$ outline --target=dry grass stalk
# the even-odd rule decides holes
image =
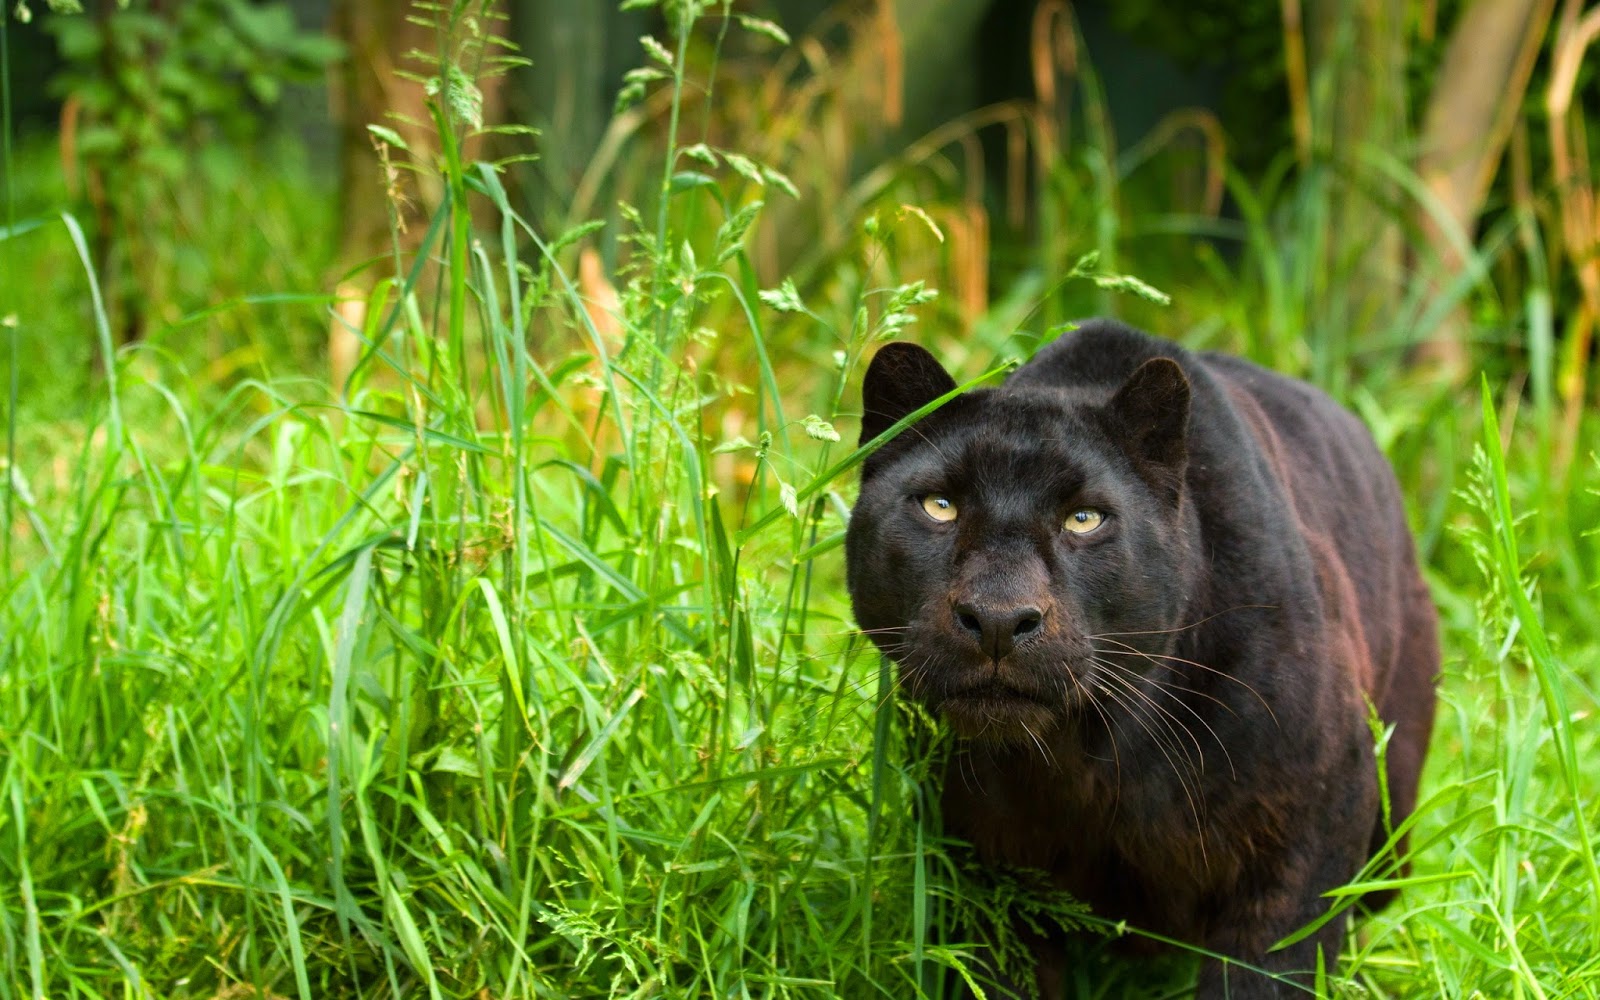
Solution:
[[[1297,157],[1302,167],[1309,165],[1312,139],[1311,104],[1304,27],[1300,0],[1282,0],[1281,5],[1287,82],[1289,93],[1292,126]]]
[[[956,280],[956,293],[964,323],[970,327],[989,309],[988,262],[990,247],[988,216],[980,200],[968,198],[956,211],[955,217],[961,220],[959,241],[953,238],[953,275]]]
[[[1046,0],[1036,7],[1031,23],[1030,56],[1035,92],[1036,162],[1041,175],[1056,161],[1061,145],[1070,130],[1070,109],[1063,104],[1071,94],[1057,91],[1058,76],[1071,80],[1076,77],[1078,58],[1072,8],[1065,0]]]
[[[1214,113],[1204,108],[1182,108],[1163,117],[1150,132],[1128,151],[1127,160],[1137,163],[1149,158],[1159,149],[1172,145],[1180,136],[1191,131],[1198,134],[1205,148],[1206,171],[1201,206],[1202,213],[1214,217],[1220,213],[1225,190],[1227,158],[1226,136],[1220,121]]]
[[[1026,221],[1027,193],[1026,165],[1027,161],[1027,131],[1023,123],[1017,122],[1006,125],[1007,147],[1007,176],[1005,194],[1006,213],[1008,224],[1016,229],[1022,227]]]
[[[579,254],[578,285],[585,312],[598,335],[603,338],[613,351],[619,350],[623,341],[624,332],[621,301],[616,289],[606,275],[600,254],[591,246],[585,246]]]
[[[328,337],[328,350],[331,388],[341,396],[348,391],[348,382],[356,367],[361,353],[360,333],[365,329],[367,314],[367,296],[369,289],[358,283],[342,282],[336,289]]]
[[[1600,34],[1600,6],[1581,14],[1580,0],[1565,0],[1559,22],[1550,78],[1546,93],[1553,180],[1561,216],[1562,242],[1582,294],[1580,308],[1569,328],[1557,387],[1563,402],[1561,433],[1557,443],[1557,461],[1563,471],[1573,458],[1582,408],[1586,397],[1590,344],[1596,324],[1600,322],[1600,189],[1600,180],[1595,177],[1588,161],[1585,123],[1580,107],[1572,102],[1577,76],[1585,52]]]
[[[882,64],[882,110],[884,122],[891,128],[899,126],[903,122],[904,108],[904,58],[903,43],[895,10],[894,0],[879,0],[876,9],[877,14],[874,34]]]

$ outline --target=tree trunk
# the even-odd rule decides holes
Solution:
[[[336,304],[328,336],[332,385],[342,391],[362,351],[358,332],[366,320],[366,303],[377,276],[389,272],[385,267],[368,263],[396,249],[413,249],[424,231],[426,218],[441,204],[445,189],[435,167],[439,145],[423,85],[400,72],[429,73],[430,66],[407,55],[413,51],[436,52],[441,46],[428,8],[404,0],[375,4],[366,0],[335,0],[330,30],[347,46],[348,54],[332,82],[331,101],[339,132],[339,164],[343,232],[335,266]],[[482,113],[486,125],[499,119],[500,76],[477,80],[483,98]],[[381,125],[399,134],[407,149],[386,149],[380,156],[368,125]],[[473,139],[462,152],[467,160],[479,154],[480,140]],[[420,169],[403,171],[390,164],[409,161]]]
[[[1393,319],[1402,289],[1404,240],[1393,210],[1400,197],[1395,185],[1369,166],[1369,157],[1407,149],[1405,5],[1397,0],[1311,0],[1307,5],[1307,45],[1312,86],[1312,147],[1335,168],[1327,220],[1329,267],[1323,271],[1338,282],[1340,293],[1320,296],[1318,320],[1341,333],[1379,328]]]
[[[1467,260],[1461,251],[1470,247],[1479,214],[1502,157],[1554,9],[1554,0],[1477,0],[1466,9],[1451,34],[1424,115],[1418,172],[1434,204],[1419,207],[1418,225],[1435,259],[1419,263],[1436,295],[1462,272]],[[1421,358],[1456,380],[1466,376],[1468,320],[1458,305],[1422,347]]]
[[[539,160],[518,170],[520,195],[532,219],[562,218],[611,118],[612,105],[624,72],[646,60],[638,38],[651,31],[652,22],[639,12],[619,12],[618,4],[561,0],[515,0],[511,5],[513,38],[531,65],[516,71],[509,101],[512,120],[540,129]]]
[[[336,0],[330,29],[347,46],[347,58],[338,68],[329,93],[339,133],[338,151],[342,234],[335,264],[336,300],[328,340],[331,382],[336,392],[343,392],[362,350],[359,332],[365,325],[367,301],[382,266],[370,262],[392,248],[392,226],[404,233],[417,229],[414,209],[417,193],[404,191],[401,173],[378,157],[369,123],[393,128],[416,155],[432,148],[425,94],[419,83],[397,75],[397,69],[421,69],[404,61],[404,54],[414,48],[429,52],[433,47],[432,31],[407,20],[410,3],[371,4],[358,0]],[[408,154],[395,148],[386,154],[400,160]]]

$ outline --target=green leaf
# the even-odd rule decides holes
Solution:
[[[669,67],[674,66],[674,60],[672,55],[660,42],[650,35],[645,35],[640,37],[641,44],[649,56]]]
[[[794,564],[802,563],[840,547],[844,544],[846,537],[846,532],[841,530],[819,541],[815,544],[795,554],[791,559]]]
[[[453,746],[447,745],[439,751],[429,770],[433,772],[453,773],[475,778],[480,777],[480,769],[476,761],[466,753]]]
[[[495,635],[498,641],[508,683],[521,718],[527,719],[527,705],[522,684],[521,671],[507,620],[497,592],[489,579],[480,576],[477,581],[489,612]]]
[[[409,152],[409,148],[402,136],[395,130],[382,125],[368,124],[367,129],[371,134],[381,141],[396,148]]]
[[[762,166],[760,169],[762,177],[769,183],[798,201],[800,197],[799,191],[786,175],[768,166]]]
[[[1091,276],[1091,281],[1099,288],[1112,291],[1129,293],[1156,304],[1165,306],[1171,304],[1171,297],[1158,289],[1131,275],[1113,274],[1098,274]]]
[[[742,176],[759,186],[764,186],[765,180],[758,164],[748,157],[724,150],[723,155],[729,166]]]
[[[252,95],[263,104],[275,104],[281,94],[282,83],[278,77],[269,73],[258,72],[247,75],[247,85]]]
[[[645,695],[643,687],[635,687],[627,696],[621,705],[602,726],[558,780],[557,790],[564,791],[574,785],[615,734],[624,719],[630,711]]]
[[[764,205],[762,201],[756,200],[743,207],[720,226],[715,237],[714,262],[720,265],[737,253],[747,232],[754,223]]]
[[[673,174],[670,183],[670,191],[674,193],[694,188],[705,187],[716,188],[717,184],[714,178],[697,171],[681,171]]]
[[[735,14],[736,18],[744,29],[758,35],[766,37],[784,46],[792,44],[791,38],[779,25],[772,21],[743,14]]]
[[[785,278],[783,282],[778,289],[759,291],[759,299],[770,307],[779,312],[801,313],[806,312],[805,306],[801,300],[791,278]]]
[[[811,414],[806,416],[802,422],[806,434],[814,439],[837,443],[842,439],[832,424],[815,414]]]
[[[680,151],[682,155],[699,161],[713,168],[717,166],[719,162],[716,152],[705,143],[701,142],[685,147]]]
[[[391,880],[385,880],[382,887],[384,903],[389,925],[395,932],[406,956],[416,973],[423,975],[428,985],[430,999],[435,1000],[441,996],[433,971],[433,966],[419,928],[402,898]]]

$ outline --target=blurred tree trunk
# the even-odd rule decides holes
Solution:
[[[1404,240],[1394,207],[1400,200],[1398,187],[1369,166],[1372,155],[1402,156],[1409,145],[1407,121],[1405,4],[1400,0],[1310,0],[1306,5],[1307,50],[1312,94],[1312,146],[1336,169],[1327,221],[1329,266],[1322,273],[1341,282],[1342,292],[1318,297],[1331,312],[1318,318],[1352,334],[1391,320],[1402,293]]]
[[[1461,250],[1471,246],[1477,221],[1520,108],[1554,8],[1554,0],[1476,0],[1467,7],[1451,34],[1424,115],[1417,170],[1434,205],[1421,205],[1417,222],[1436,260],[1419,262],[1436,295],[1467,265]],[[1469,321],[1458,305],[1422,347],[1421,359],[1457,381],[1467,374]]]
[[[365,266],[396,249],[414,249],[423,232],[425,219],[441,204],[444,188],[436,169],[438,143],[423,84],[401,73],[432,73],[432,67],[408,56],[414,51],[433,53],[441,48],[433,8],[399,0],[377,4],[368,0],[335,0],[330,29],[347,47],[348,56],[331,83],[331,99],[339,134],[339,166],[343,232],[336,260],[336,306],[329,333],[329,355],[333,386],[342,390],[360,354],[361,344],[355,332],[365,324],[367,299],[383,267]],[[483,97],[482,116],[487,125],[500,119],[501,76],[477,79]],[[378,148],[368,126],[376,123],[399,134],[407,149]],[[462,155],[469,160],[481,154],[481,140],[469,139]],[[392,162],[411,162],[420,169],[400,170]]]
[[[898,28],[903,95],[899,97],[906,137],[918,137],[951,119],[950,108],[973,108],[977,89],[977,65],[972,52],[973,40],[993,0],[896,0],[893,6]],[[898,115],[890,119],[893,124],[901,123]]]
[[[529,169],[520,170],[522,194],[535,220],[562,216],[610,122],[613,100],[626,70],[642,63],[639,37],[650,31],[651,23],[641,12],[621,12],[616,3],[574,3],[569,0],[513,0],[511,36],[531,65],[517,72],[509,99],[511,120],[540,129],[539,158]]]
[[[347,47],[348,55],[330,92],[339,129],[339,170],[344,219],[341,262],[347,268],[382,250],[389,240],[389,178],[381,176],[369,124],[393,126],[388,116],[391,111],[419,124],[428,120],[422,89],[414,82],[397,76],[405,52],[412,48],[431,49],[431,34],[407,20],[408,3],[373,4],[355,0],[340,0],[334,5],[332,31]],[[419,128],[402,126],[395,128],[406,140],[421,139]]]
[[[412,230],[397,171],[379,159],[368,124],[379,124],[396,129],[415,151],[430,148],[426,135],[427,111],[422,86],[398,75],[405,53],[415,48],[427,51],[433,47],[432,32],[408,20],[409,2],[369,3],[362,0],[337,0],[333,8],[331,30],[345,45],[348,54],[331,84],[330,97],[339,132],[338,151],[342,233],[335,263],[336,301],[328,341],[331,384],[342,393],[362,350],[357,332],[365,326],[367,300],[382,269],[369,263],[392,248],[391,226]],[[391,119],[390,112],[409,120],[410,125]],[[390,156],[404,156],[400,150],[390,150]]]

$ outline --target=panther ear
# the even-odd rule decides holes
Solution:
[[[906,415],[956,388],[957,384],[936,359],[922,347],[907,342],[892,342],[881,348],[874,357],[864,378],[862,390],[863,413],[860,443],[865,444],[877,437]]]
[[[1190,408],[1190,385],[1180,366],[1173,359],[1161,357],[1148,360],[1132,373],[1113,397],[1108,407],[1123,447],[1143,477],[1170,501],[1176,501],[1183,481],[1187,458],[1186,442]]]

